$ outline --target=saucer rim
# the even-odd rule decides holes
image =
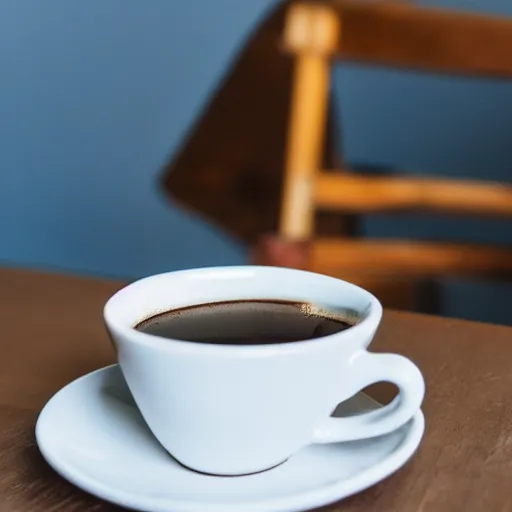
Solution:
[[[423,412],[419,408],[408,424],[410,429],[396,449],[377,463],[351,477],[310,490],[277,498],[265,498],[256,502],[241,501],[225,503],[219,502],[210,504],[200,501],[183,500],[168,498],[152,498],[135,492],[131,493],[114,488],[101,482],[69,464],[63,457],[58,457],[59,450],[53,450],[55,443],[46,442],[45,427],[51,420],[52,410],[57,404],[60,395],[101,373],[113,371],[119,364],[114,364],[90,372],[70,382],[57,391],[46,403],[38,416],[35,429],[36,442],[44,459],[59,475],[80,489],[101,499],[133,510],[159,512],[233,512],[301,512],[331,504],[358,493],[386,479],[405,465],[418,449],[425,431],[425,420]]]

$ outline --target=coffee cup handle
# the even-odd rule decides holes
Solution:
[[[402,356],[394,354],[377,354],[361,351],[352,358],[350,366],[354,373],[358,378],[357,386],[360,391],[369,385],[379,382],[389,382],[395,384],[399,391],[398,396],[389,404],[376,410],[345,418],[328,418],[315,430],[312,443],[330,443],[359,440],[379,436],[392,432],[409,421],[421,405],[425,391],[425,384],[421,372],[413,362]]]

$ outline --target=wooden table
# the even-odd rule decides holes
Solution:
[[[424,407],[427,424],[426,434],[420,450],[402,470],[377,486],[326,510],[344,512],[410,512],[503,512],[512,510],[512,329],[503,327],[392,312],[387,312],[374,345],[376,349],[403,353],[418,363],[427,380],[427,395]],[[102,307],[109,296],[123,284],[114,282],[14,270],[0,270],[0,510],[9,512],[108,511],[120,509],[81,492],[56,475],[44,462],[35,444],[34,426],[39,411],[49,397],[70,380],[114,361],[114,355],[103,326]],[[387,389],[376,390],[377,398],[384,399]]]

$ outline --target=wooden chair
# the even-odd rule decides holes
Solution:
[[[350,237],[347,233],[331,238],[319,237],[314,226],[318,212],[332,212],[353,215],[381,212],[425,211],[512,217],[512,186],[478,181],[442,179],[419,179],[405,176],[376,176],[361,174],[342,167],[336,172],[322,168],[331,64],[335,59],[453,74],[512,77],[512,21],[495,17],[474,15],[445,10],[421,8],[407,3],[339,0],[332,2],[303,2],[292,4],[288,11],[284,32],[284,46],[296,59],[281,210],[277,234],[262,236],[255,250],[254,261],[258,263],[304,268],[340,277],[363,285],[382,297],[387,306],[413,309],[417,283],[447,275],[483,276],[492,278],[512,274],[512,250],[496,247],[397,240],[375,240]]]

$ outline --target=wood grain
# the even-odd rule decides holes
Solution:
[[[336,11],[342,22],[343,28],[338,50],[338,57],[344,60],[371,63],[377,65],[465,75],[483,75],[493,77],[512,77],[512,20],[502,17],[444,9],[423,7],[413,3],[348,0],[336,0],[325,4]]]
[[[367,289],[378,297],[386,307],[409,311],[419,311],[438,314],[439,298],[435,280],[448,276],[472,277],[477,274],[488,279],[499,280],[505,278],[512,279],[512,249],[496,246],[485,246],[470,244],[440,243],[409,240],[369,239],[333,237],[315,237],[310,240],[296,241],[269,234],[261,237],[252,254],[252,262],[256,264],[288,267],[309,270],[352,282]]]
[[[480,275],[486,277],[503,278],[512,277],[512,249],[466,244],[443,243],[393,240],[319,238],[311,241],[309,267],[317,271],[330,274],[335,273],[340,277],[343,272],[348,280],[352,272],[359,273],[365,272],[369,275],[394,275],[397,279],[411,277],[436,277],[449,275],[468,276]]]
[[[314,194],[314,178],[323,160],[324,143],[330,82],[330,65],[329,58],[336,45],[339,31],[337,20],[329,10],[311,9],[306,5],[291,6],[288,22],[285,29],[284,42],[285,46],[301,46],[305,48],[298,57],[295,64],[294,85],[291,103],[291,114],[289,135],[287,145],[286,163],[279,230],[286,239],[300,240],[309,238],[313,234],[315,210],[312,199]]]
[[[10,405],[40,408],[57,389],[73,379],[94,369],[114,362],[114,353],[103,325],[102,310],[107,298],[121,287],[122,283],[10,269],[0,270],[0,325],[2,330],[0,350],[0,405]]]
[[[324,111],[327,98],[327,87],[319,87],[309,74],[296,74],[293,91],[300,91],[302,100],[292,102],[289,130],[290,135],[285,172],[285,187],[281,204],[282,222],[276,238],[281,238],[280,248],[291,242],[311,242],[293,250],[294,260],[309,261],[308,269],[351,280],[366,275],[380,280],[379,285],[392,284],[393,278],[401,283],[407,278],[415,280],[450,275],[511,278],[512,251],[505,248],[403,241],[363,241],[351,238],[352,233],[338,233],[337,239],[320,239],[313,221],[316,212],[351,214],[417,210],[476,215],[512,215],[512,185],[479,181],[424,179],[391,176],[361,175],[344,167],[342,172],[327,172],[318,163],[319,131],[313,121],[313,132],[299,114],[305,105],[312,120],[317,121],[317,111]],[[489,76],[512,76],[512,21],[445,10],[419,7],[413,4],[375,1],[334,0],[323,2],[301,1],[289,9],[285,30],[285,48],[294,55],[298,66],[313,58],[318,61],[317,80],[325,76],[325,66],[331,66],[334,59],[357,60],[374,64],[464,74],[485,74]],[[386,306],[407,302],[411,296],[409,287],[390,286],[382,296]],[[282,251],[267,254],[267,264],[284,265],[289,258]],[[323,39],[318,36],[322,22],[327,28]]]
[[[43,459],[37,447],[34,437],[34,430],[38,411],[12,407],[0,406],[0,467],[2,468],[0,476],[0,510],[8,512],[30,512],[34,511],[57,512],[81,512],[85,510],[93,512],[113,512],[122,509],[96,498],[81,491],[57,475]]]
[[[172,201],[211,222],[243,242],[253,244],[262,233],[278,230],[279,221],[292,83],[294,71],[293,58],[284,51],[282,43],[284,20],[289,0],[278,4],[248,36],[237,57],[191,130],[179,152],[169,163],[162,179],[162,185]],[[323,167],[336,167],[341,165],[336,140],[337,134],[334,110],[331,105],[326,118],[327,129],[321,157]],[[332,218],[322,218],[316,224],[319,229],[336,224]]]
[[[509,477],[512,471],[512,402],[509,397],[512,386],[512,328],[387,311],[372,348],[377,351],[400,352],[418,363],[427,380],[427,393],[424,405],[427,427],[425,437],[419,451],[403,469],[380,484],[360,494],[324,510],[334,512],[455,512],[512,511]],[[43,403],[67,381],[113,360],[110,344],[103,328],[101,312],[104,301],[119,287],[121,283],[12,270],[0,270],[0,297],[2,353],[0,360],[0,511],[13,512],[75,512],[86,510],[105,512],[118,509],[80,491],[54,473],[42,459],[35,444],[33,431],[37,415]],[[389,387],[373,388],[374,397],[385,402],[390,398]]]
[[[322,172],[317,176],[314,195],[318,208],[354,213],[369,213],[397,211],[423,210],[461,214],[505,216],[512,216],[512,185],[472,180],[462,180],[406,177],[386,177],[364,176],[344,171],[335,172]]]
[[[302,241],[312,230],[313,212],[316,208],[314,236],[328,234],[346,238],[354,234],[357,221],[355,214],[397,210],[428,210],[479,215],[510,215],[512,206],[510,185],[480,182],[360,176],[356,167],[350,175],[323,174],[319,171],[335,166],[318,165],[321,128],[313,121],[310,126],[302,118],[321,119],[326,104],[325,67],[317,61],[322,54],[326,65],[330,65],[333,51],[338,58],[372,64],[435,72],[503,77],[512,77],[512,19],[444,9],[424,8],[412,2],[341,0],[296,2],[288,9],[290,2],[282,3],[253,31],[235,63],[164,178],[167,191],[179,202],[250,244],[267,232],[278,233],[281,218],[282,247],[289,242]],[[304,59],[302,69],[318,70],[296,74],[298,82],[304,76],[304,85],[294,84],[293,89],[302,91],[291,114],[289,107],[293,81],[293,59],[289,55]],[[408,303],[408,294],[386,303],[392,305]],[[307,253],[298,254],[295,247],[291,260],[305,260]],[[452,257],[448,255],[428,265],[437,266]],[[330,269],[337,275],[345,275],[350,269]],[[287,159],[285,153],[286,131],[290,132]],[[267,260],[275,265],[291,259],[284,254],[284,260]],[[330,160],[334,144],[326,139]],[[294,30],[293,17],[298,19],[300,31]],[[383,297],[393,296],[392,286],[387,294],[382,288]],[[483,274],[494,273],[493,269],[484,269]],[[334,131],[326,129],[327,139]],[[401,268],[397,266],[396,273],[400,278]],[[428,254],[440,255],[437,249]],[[313,178],[312,165],[317,164]],[[288,24],[283,23],[288,12]],[[328,30],[318,30],[323,24]],[[297,173],[299,180],[291,179]]]
[[[176,157],[170,162],[163,178],[163,185],[174,202],[216,223],[224,229],[244,241],[254,241],[263,230],[275,230],[278,226],[280,194],[282,185],[290,91],[293,71],[293,60],[280,49],[285,7],[280,5],[248,35],[247,41],[208,104],[195,124]]]
[[[270,235],[262,236],[252,255],[252,264],[278,266],[307,270],[313,269],[319,272],[352,282],[368,290],[379,298],[383,303],[402,310],[410,310],[420,302],[424,288],[423,283],[414,283],[409,280],[398,279],[394,276],[370,274],[363,269],[355,269],[353,264],[349,269],[340,268],[339,264],[328,267],[313,268],[316,263],[312,259],[314,252],[314,242],[288,240]]]

